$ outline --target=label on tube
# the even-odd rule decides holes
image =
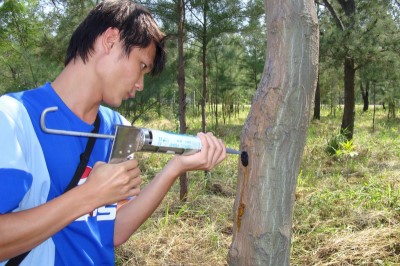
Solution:
[[[152,134],[152,145],[162,147],[180,148],[185,149],[201,150],[201,141],[198,137],[194,136],[187,135],[181,134],[169,133],[157,130],[151,130]]]

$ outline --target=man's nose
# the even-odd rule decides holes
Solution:
[[[138,91],[142,91],[144,87],[144,77],[142,77],[136,82],[135,87],[135,89]]]

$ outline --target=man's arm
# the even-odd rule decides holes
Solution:
[[[13,213],[9,213],[0,215],[0,261],[8,259],[32,249],[56,233],[81,216],[88,213],[101,206],[108,204],[117,202],[123,199],[137,195],[140,191],[139,186],[141,182],[140,175],[140,171],[136,160],[131,160],[118,164],[112,164],[98,163],[94,166],[90,175],[85,183],[50,201],[40,206],[31,209]]]
[[[126,203],[117,211],[114,235],[114,246],[122,245],[140,226],[155,210],[161,202],[177,178],[181,173],[193,170],[210,170],[226,158],[226,148],[224,144],[210,133],[206,134],[201,133],[197,135],[202,141],[202,148],[201,152],[192,155],[174,156],[167,164],[146,187],[142,190],[138,196]]]

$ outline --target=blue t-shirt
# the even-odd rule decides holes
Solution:
[[[49,201],[62,194],[72,178],[80,159],[80,154],[84,151],[88,138],[45,133],[40,126],[40,116],[45,108],[57,106],[59,110],[47,113],[45,122],[47,128],[85,132],[91,132],[94,126],[83,121],[70,110],[59,97],[49,83],[43,86],[32,90],[0,96],[0,145],[1,149],[0,160],[0,214],[28,209]],[[114,247],[113,243],[114,223],[116,212],[116,204],[99,207],[90,215],[84,215],[57,233],[30,252],[21,265],[114,265]],[[84,182],[95,162],[100,161],[108,162],[111,144],[111,139],[97,139],[87,167],[79,183]],[[120,114],[108,108],[100,106],[99,113],[101,121],[99,133],[104,134],[113,134],[115,124],[126,124],[127,122]],[[0,265],[6,264],[5,260]]]

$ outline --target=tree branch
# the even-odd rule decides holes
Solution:
[[[323,0],[323,2],[331,14],[335,22],[339,29],[341,29],[343,32],[345,29],[345,28],[342,22],[338,16],[337,13],[333,7],[328,1],[329,0]]]
[[[204,24],[202,20],[200,18],[199,19],[195,13],[192,8],[188,7],[189,10],[193,17],[202,25]]]

